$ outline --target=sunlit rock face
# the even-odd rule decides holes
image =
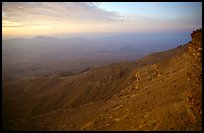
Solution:
[[[202,59],[202,29],[198,29],[200,30],[193,31],[192,35],[191,33],[192,41],[191,40],[190,44],[188,48],[189,48],[189,53],[193,56],[196,61],[201,61]]]

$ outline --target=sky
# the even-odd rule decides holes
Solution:
[[[76,34],[95,34],[118,33],[157,33],[180,32],[190,32],[197,29],[202,28],[202,2],[93,2],[25,2],[2,2],[2,33],[3,39],[12,38],[16,38],[20,37],[29,38],[41,35],[42,36],[52,36],[57,37]]]

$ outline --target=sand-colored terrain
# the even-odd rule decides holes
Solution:
[[[60,74],[27,78],[16,82],[3,82],[2,98],[3,124],[3,129],[8,130],[134,130],[138,131],[149,130],[154,130],[195,131],[202,131],[202,30],[197,30],[191,34],[193,40],[186,44],[170,50],[151,54],[140,59],[134,62],[128,62],[111,64],[103,67],[90,69],[78,74]]]

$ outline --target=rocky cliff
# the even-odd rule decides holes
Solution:
[[[18,130],[138,130],[152,130],[195,131],[202,131],[202,30],[198,30],[191,33],[192,41],[186,44],[170,50],[151,54],[133,63],[123,63],[113,64],[103,67],[86,71],[77,75],[67,76],[66,75],[60,76],[56,75],[44,77],[37,77],[10,84],[3,84],[3,129]]]

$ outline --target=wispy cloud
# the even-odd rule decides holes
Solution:
[[[194,17],[190,16],[190,17],[185,16],[177,18],[170,18],[172,17],[167,18],[163,18],[155,16],[149,17],[143,16],[136,14],[132,15],[130,15],[125,18],[126,23],[124,23],[126,28],[126,31],[131,31],[150,32],[152,31],[157,32],[179,32],[186,31],[190,30],[190,31],[195,29],[200,28],[200,26],[201,18]],[[122,26],[122,24],[120,21],[119,24],[120,22]]]
[[[14,28],[23,27],[25,27],[20,25],[18,26],[2,26],[8,28]]]
[[[55,35],[59,34],[76,33],[92,33],[125,32],[162,32],[181,31],[194,30],[202,27],[202,3],[190,3],[186,2],[182,3],[148,3],[128,2],[116,3],[84,2],[3,2],[2,7],[2,22],[3,36],[13,36],[20,35],[24,36],[27,35],[31,36],[52,34]]]
[[[33,25],[31,26],[37,25],[34,23],[40,22],[46,24],[51,24],[49,23],[53,22],[56,24],[60,24],[60,21],[64,23],[64,22],[68,22],[81,23],[82,20],[84,23],[99,22],[111,22],[120,19],[120,15],[116,12],[105,11],[105,10],[99,8],[96,3],[82,2],[57,2],[59,3],[53,2],[16,2],[8,3],[10,2],[5,2],[2,7],[3,9],[2,13],[3,17],[3,21],[8,20],[11,22],[17,22],[22,25]]]

